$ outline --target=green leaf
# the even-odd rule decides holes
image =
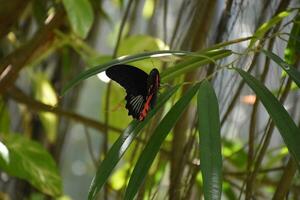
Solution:
[[[280,22],[285,18],[289,16],[295,9],[289,9],[291,10],[287,10],[280,13],[271,19],[267,22],[266,22],[260,26],[254,34],[253,37],[250,42],[249,47],[250,48],[252,48],[256,41],[257,41],[263,38],[266,32],[275,25]]]
[[[287,63],[278,56],[272,52],[268,51],[264,49],[262,49],[262,52],[271,59],[279,65],[290,77],[297,85],[300,89],[300,72],[293,66]]]
[[[35,98],[47,105],[56,106],[57,102],[58,102],[56,94],[54,89],[51,84],[48,80],[45,74],[41,73],[35,73],[33,77],[34,78]],[[45,130],[46,135],[48,139],[51,143],[55,142],[57,136],[57,132],[58,120],[56,115],[52,113],[48,112],[38,112],[39,116],[41,120],[41,122]]]
[[[200,144],[199,145],[200,153],[201,171],[202,175],[203,183],[204,196],[206,200],[221,199],[222,187],[222,163],[221,146],[220,125],[219,112],[218,101],[216,95],[212,86],[208,81],[204,81],[201,85],[199,89],[198,96],[198,124]]]
[[[97,172],[93,179],[89,190],[88,199],[91,200],[95,199],[97,194],[107,180],[112,171],[116,165],[122,157],[136,136],[144,127],[148,123],[158,110],[160,110],[170,97],[179,89],[179,85],[172,88],[160,96],[159,96],[157,104],[153,110],[151,110],[143,122],[139,122],[135,120],[131,122],[124,132],[117,140],[110,149],[104,160],[102,162],[100,166],[98,167]]]
[[[200,65],[204,65],[228,56],[232,54],[232,51],[228,50],[215,50],[208,52],[200,54],[192,52],[184,51],[163,50],[161,51],[147,52],[129,56],[124,56],[113,60],[105,64],[102,64],[91,68],[81,73],[69,82],[64,88],[62,94],[63,95],[70,89],[82,81],[105,70],[111,66],[118,64],[127,63],[145,59],[153,57],[161,57],[174,55],[177,56],[191,56],[195,57],[195,58],[176,66],[169,70],[164,71],[162,74],[162,81],[166,81],[180,74],[194,69],[200,66]],[[173,75],[169,75],[170,72]],[[191,64],[187,66],[186,64]]]
[[[143,8],[143,17],[148,20],[153,16],[154,12],[155,5],[154,0],[146,0]]]
[[[10,160],[9,155],[9,151],[7,147],[0,141],[0,159],[2,159],[5,164],[9,164]]]
[[[165,50],[161,51],[147,52],[129,56],[123,56],[115,59],[105,64],[102,64],[91,68],[81,73],[69,82],[64,88],[62,94],[63,95],[71,88],[78,84],[80,82],[86,79],[103,71],[104,71],[111,66],[118,64],[126,63],[141,60],[148,58],[154,57],[171,56],[169,55],[185,56],[183,55],[197,56],[197,54],[192,52],[182,51],[178,51]]]
[[[94,15],[92,7],[89,0],[63,0],[63,4],[66,10],[72,29],[77,35],[83,38],[85,38],[90,30],[92,26],[94,19]]]
[[[135,54],[140,52],[164,50],[166,48],[166,44],[161,40],[157,38],[152,37],[148,35],[134,35],[125,38],[122,40],[118,49],[118,56],[126,55],[130,55]]]
[[[236,71],[242,76],[244,80],[260,99],[273,121],[277,127],[290,153],[295,160],[298,167],[300,170],[300,129],[296,125],[283,106],[265,86],[248,73],[241,69],[235,68]]]
[[[27,181],[36,188],[42,192],[49,195],[54,196],[59,196],[62,192],[62,183],[61,178],[58,172],[55,162],[49,153],[38,143],[16,134],[10,134],[5,137],[2,144],[0,141],[0,168],[4,171],[13,176],[23,179]]]
[[[295,64],[296,60],[296,59],[299,55],[300,51],[300,23],[299,25],[300,19],[300,15],[299,13],[295,16],[294,21],[294,23],[290,33],[288,42],[284,52],[285,55],[284,56],[285,59],[288,64]]]
[[[183,112],[187,106],[198,90],[200,84],[198,83],[187,91],[185,95],[175,104],[158,125],[146,146],[142,153],[141,153],[133,171],[126,190],[124,200],[130,200],[134,198],[143,181],[144,180],[151,165],[163,142],[170,131],[180,117]]]
[[[0,137],[3,133],[3,135],[8,133],[10,130],[10,115],[8,110],[8,106],[6,104],[3,100],[4,99],[0,98]]]
[[[161,40],[157,38],[152,37],[148,35],[134,35],[125,38],[121,41],[120,46],[119,45],[117,56],[130,55],[136,54],[142,52],[149,52],[154,51],[165,50],[167,49],[167,45]],[[154,66],[158,69],[161,65],[161,64],[160,60],[156,59],[149,59],[145,60],[142,60],[134,62],[131,62],[130,64],[143,69],[144,71],[146,67],[150,71]]]
[[[165,81],[171,80],[183,74],[193,70],[201,66],[203,66],[210,63],[215,62],[220,59],[230,56],[233,52],[231,50],[227,50],[217,49],[218,50],[214,50],[206,52],[200,53],[198,57],[192,58],[185,61],[183,61],[172,67],[167,68],[166,70],[161,73],[163,83]]]

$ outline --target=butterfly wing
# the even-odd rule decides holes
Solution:
[[[143,109],[146,102],[147,90],[147,84],[148,74],[138,68],[128,65],[116,65],[111,67],[106,70],[106,75],[110,78],[118,83],[123,87],[124,87],[127,93],[126,98],[125,96],[126,102],[126,107],[129,111],[128,115],[132,115],[134,118],[139,120],[140,114]]]
[[[140,115],[143,109],[144,109],[145,103],[146,101],[144,96],[140,95],[134,95],[130,93],[128,93],[125,98],[126,100],[126,107],[128,110],[128,115],[132,115],[134,119],[140,120]]]
[[[147,82],[148,74],[141,70],[141,69],[128,65],[116,65],[111,67],[106,70],[106,75],[110,78],[118,83],[123,87],[125,88],[127,92],[132,93],[135,95],[139,95],[140,94],[144,96],[147,94]]]
[[[154,68],[150,73],[147,80],[147,95],[145,101],[144,106],[140,113],[139,118],[142,122],[147,115],[149,110],[154,108],[155,102],[156,104],[157,93],[159,89],[160,85],[160,77],[159,72],[158,70]]]

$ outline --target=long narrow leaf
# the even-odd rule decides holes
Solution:
[[[162,81],[166,81],[171,80],[180,75],[195,69],[201,66],[203,66],[210,63],[215,62],[218,60],[229,56],[233,54],[231,50],[226,50],[218,49],[216,50],[210,51],[199,54],[200,57],[188,59],[188,60],[181,62],[174,66],[166,69],[166,70],[162,72],[161,77],[162,75]]]
[[[279,65],[291,78],[297,85],[300,89],[300,72],[293,66],[287,63],[278,56],[272,52],[268,51],[264,49],[262,49],[262,52],[271,59]]]
[[[235,68],[236,71],[241,75],[244,80],[252,89],[260,99],[272,119],[277,127],[290,153],[295,160],[299,169],[300,169],[300,129],[296,125],[288,113],[283,106],[273,95],[267,88],[252,76],[246,72],[241,69]]]
[[[222,187],[222,161],[221,148],[220,125],[219,112],[218,101],[216,95],[212,86],[208,81],[204,81],[201,85],[198,94],[198,124],[200,144],[200,154],[201,170],[203,181],[204,196],[206,200],[216,200],[221,199]]]
[[[142,129],[155,114],[165,103],[178,89],[179,85],[172,88],[168,91],[163,94],[159,97],[158,102],[154,110],[150,111],[144,121],[140,123],[135,120],[128,126],[124,132],[117,140],[110,149],[104,160],[103,160],[101,164],[98,168],[95,176],[93,179],[89,190],[88,199],[91,200],[95,199],[97,194],[107,180],[112,171],[124,154],[135,137]]]
[[[253,37],[250,42],[249,47],[250,48],[252,48],[256,41],[262,39],[262,38],[268,30],[278,23],[281,22],[284,18],[289,16],[295,9],[289,9],[291,10],[287,10],[280,13],[271,19],[267,22],[261,25],[253,35]]]
[[[175,51],[169,50],[149,52],[128,56],[124,56],[113,60],[105,64],[99,65],[92,68],[81,73],[69,82],[64,88],[62,94],[63,95],[70,89],[82,81],[105,70],[111,66],[118,64],[126,63],[141,60],[148,58],[154,57],[171,56],[169,55],[182,56],[192,56],[196,58],[188,61],[189,63],[184,62],[179,65],[175,65],[177,66],[169,69],[171,70],[166,70],[166,72],[162,73],[162,81],[170,80],[172,78],[184,72],[186,72],[196,68],[199,66],[207,64],[217,60],[228,56],[232,54],[232,51],[228,50],[222,50],[218,49],[210,51],[199,53],[184,51]],[[190,65],[194,63],[197,63],[197,65]]]
[[[296,60],[300,52],[300,23],[299,25],[300,18],[300,14],[298,9],[298,12],[296,16],[294,17],[293,22],[293,26],[290,32],[289,38],[288,42],[284,51],[284,60],[289,64],[295,64],[296,62]]]
[[[129,200],[134,198],[144,179],[156,155],[157,154],[162,143],[185,109],[198,90],[200,84],[196,84],[196,85],[189,89],[186,93],[172,108],[166,115],[155,130],[149,141],[140,156],[136,164],[130,179],[126,190],[124,199]]]
[[[147,52],[129,56],[122,56],[104,64],[93,67],[85,71],[84,71],[78,75],[67,84],[63,89],[62,95],[64,95],[68,90],[76,85],[80,82],[86,79],[103,71],[104,71],[111,66],[118,64],[126,63],[141,60],[155,56],[155,57],[168,56],[172,55],[179,56],[189,55],[198,57],[197,56],[197,54],[193,52],[183,51],[182,51],[162,50],[164,51],[159,51]]]

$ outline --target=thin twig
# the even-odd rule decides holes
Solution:
[[[94,165],[95,169],[97,169],[98,163],[97,159],[96,158],[96,157],[93,152],[93,148],[90,135],[87,127],[85,125],[84,128],[84,132],[86,137],[88,149],[91,159]]]
[[[117,55],[118,50],[122,37],[123,32],[125,27],[126,22],[129,15],[131,6],[134,1],[135,0],[130,0],[127,6],[123,17],[122,20],[119,31],[116,44],[114,49],[112,57],[115,58]],[[107,134],[108,136],[109,118],[109,113],[107,112],[105,112],[104,121],[104,130],[106,134],[105,135],[103,139],[103,155],[107,155],[106,154],[108,150],[108,139]],[[110,100],[111,88],[111,82],[109,82],[107,86],[106,96],[105,101],[105,110],[108,111],[110,106]],[[108,198],[108,186],[106,183],[104,186],[104,199],[107,200]]]
[[[117,52],[122,38],[123,31],[125,27],[126,22],[129,15],[130,10],[131,6],[134,1],[135,0],[131,0],[129,1],[127,6],[123,17],[122,20],[118,34],[117,40],[113,53],[113,58],[115,58],[117,56]]]
[[[249,128],[248,147],[248,159],[247,166],[248,176],[246,186],[246,199],[249,198],[250,198],[251,194],[253,188],[249,178],[252,172],[252,166],[254,158],[254,143],[257,124],[257,116],[259,101],[259,99],[256,99],[255,103],[254,103],[250,120]],[[264,69],[261,76],[261,81],[259,82],[264,83],[265,81],[269,70],[270,62],[270,58],[266,57],[265,62]],[[269,43],[268,46],[268,50],[271,50],[273,47],[275,42],[275,38],[272,38]]]
[[[167,44],[167,22],[168,6],[168,0],[164,0],[164,5],[163,20],[163,39],[165,44]]]

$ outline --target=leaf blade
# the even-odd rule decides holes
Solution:
[[[216,95],[213,88],[209,82],[205,80],[201,85],[199,89],[197,102],[198,112],[198,129],[200,142],[199,145],[200,153],[201,171],[203,179],[203,183],[204,195],[205,199],[221,199],[222,187],[222,164],[221,145],[220,126],[220,122],[218,102]]]
[[[62,95],[64,95],[68,90],[76,85],[83,80],[84,80],[92,76],[104,71],[108,68],[112,66],[117,64],[121,64],[136,61],[141,60],[155,56],[158,57],[160,56],[175,55],[181,56],[186,55],[195,55],[195,53],[184,51],[183,51],[162,50],[160,51],[147,52],[128,56],[122,56],[104,64],[99,65],[82,72],[74,78],[69,82],[67,84],[63,89]]]
[[[76,85],[80,82],[92,76],[104,71],[108,68],[112,66],[117,64],[121,64],[141,60],[148,58],[154,57],[171,56],[169,55],[182,56],[192,56],[196,57],[195,60],[196,61],[200,59],[202,63],[201,64],[203,65],[212,62],[212,59],[204,59],[204,62],[203,60],[203,56],[200,55],[202,54],[193,53],[195,52],[181,51],[166,50],[163,50],[159,51],[147,52],[133,55],[120,57],[104,64],[99,65],[82,72],[74,78],[69,82],[67,84],[63,89],[62,96],[70,89]],[[229,50],[219,50],[222,51],[222,55],[228,56],[232,54],[233,53]],[[163,78],[169,73],[162,73],[161,78],[162,76],[162,81],[165,81],[169,78]],[[172,73],[177,70],[172,69]],[[204,56],[206,55],[203,52]],[[217,52],[219,51],[214,50]],[[218,59],[220,58],[215,58]],[[181,65],[184,66],[186,65]]]
[[[62,182],[55,163],[51,156],[39,143],[35,142],[16,134],[10,134],[6,136],[5,135],[3,143],[8,151],[6,157],[3,157],[4,153],[0,153],[0,168],[5,171],[12,176],[14,176],[28,181],[32,185],[39,190],[43,192],[52,196],[57,196],[62,194]]]
[[[198,89],[200,84],[198,83],[187,91],[185,95],[181,98],[177,102],[166,115],[162,120],[155,130],[149,141],[144,149],[141,154],[137,162],[133,171],[127,187],[125,194],[124,199],[129,200],[133,199],[142,183],[144,178],[146,175],[162,143],[166,137],[173,126],[179,118],[181,114],[189,103],[196,93]]]
[[[92,26],[94,19],[94,15],[92,7],[89,1],[83,0],[62,0],[63,4],[66,10],[72,28],[75,33],[81,37],[84,38],[86,37],[88,33]]]
[[[203,66],[207,64],[212,63],[218,60],[229,56],[232,55],[232,51],[230,50],[216,49],[216,50],[205,52],[199,54],[199,57],[189,59],[189,60],[181,62],[174,66],[166,69],[166,70],[162,72],[161,77],[162,75],[162,81],[167,81],[184,73],[186,73],[195,69],[201,66]]]
[[[138,123],[138,121],[134,121],[129,125],[121,136],[117,140],[110,149],[104,160],[102,162],[100,166],[98,167],[96,175],[94,177],[89,190],[88,199],[91,200],[95,199],[98,192],[102,187],[107,180],[112,171],[118,162],[122,157],[135,137],[140,131],[148,122],[155,114],[159,109],[161,109],[164,104],[178,89],[181,85],[177,85],[159,97],[155,110],[151,110],[143,122]]]
[[[294,21],[294,23],[290,33],[288,42],[284,51],[284,59],[287,63],[291,64],[295,64],[296,62],[297,55],[300,53],[299,48],[300,50],[300,44],[299,40],[300,36],[300,27],[299,20],[300,22],[300,17],[299,10],[298,12],[293,21]]]
[[[235,68],[236,71],[240,74],[243,79],[256,94],[260,99],[273,121],[277,127],[290,153],[295,160],[299,170],[300,168],[300,129],[296,125],[282,105],[266,87],[257,80],[251,75],[241,69]]]
[[[297,85],[300,89],[300,72],[293,66],[287,63],[282,59],[278,56],[272,52],[264,49],[262,49],[262,52],[268,57],[278,64],[291,78]]]
[[[295,9],[291,9],[289,10],[288,10],[281,12],[277,15],[273,17],[273,18],[261,25],[253,35],[253,37],[250,41],[249,48],[252,48],[257,40],[260,40],[270,28],[283,20],[284,18],[289,16]]]

